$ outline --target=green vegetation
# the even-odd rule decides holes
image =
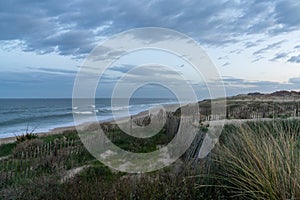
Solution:
[[[0,184],[0,198],[7,199],[275,199],[300,199],[300,122],[296,120],[275,120],[267,122],[250,122],[239,125],[226,125],[216,146],[209,156],[196,162],[192,159],[187,162],[184,156],[170,166],[158,171],[145,174],[130,174],[113,171],[92,157],[84,148],[78,137],[76,132],[68,131],[59,135],[52,135],[16,144],[2,145],[0,149],[2,155],[20,155],[20,152],[26,152],[32,156],[25,160],[21,157],[15,156],[16,162],[4,160],[5,166],[0,174],[4,171],[9,171],[7,179],[1,177],[1,180],[9,180],[8,182]],[[123,133],[119,130],[114,130],[107,133],[108,137],[116,144],[129,151],[136,152],[147,152],[155,150],[157,146],[167,144],[172,138],[163,130],[155,136],[147,139],[135,139]],[[8,179],[18,172],[23,172],[15,179]],[[71,177],[65,178],[71,172],[81,169]],[[42,156],[31,152],[49,152]],[[202,127],[205,131],[207,127]]]
[[[139,138],[131,136],[119,130],[115,130],[115,131],[107,133],[107,136],[114,144],[127,151],[138,153],[144,153],[151,152],[157,150],[157,146],[160,145],[165,145],[169,143],[173,137],[167,136],[165,130],[162,130],[158,133],[152,137],[148,138]]]
[[[16,147],[16,143],[8,143],[10,144],[6,144],[0,145],[0,157],[2,157],[10,155],[15,147]]]

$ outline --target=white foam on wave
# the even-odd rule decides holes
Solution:
[[[77,112],[72,112],[75,114],[93,114],[95,112],[91,111],[81,111]]]

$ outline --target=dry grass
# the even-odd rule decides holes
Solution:
[[[233,127],[225,129],[219,145],[216,149],[214,156],[215,163],[217,171],[213,172],[217,178],[222,183],[220,187],[225,189],[231,197],[237,197],[245,199],[300,199],[300,124],[296,121],[286,121],[284,122],[260,123],[251,123],[243,125],[239,127]]]

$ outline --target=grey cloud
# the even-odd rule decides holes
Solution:
[[[124,65],[117,66],[113,66],[108,69],[108,71],[114,71],[124,73],[130,73],[131,75],[135,75],[150,76],[154,74],[169,75],[177,75],[181,73],[180,71],[168,70],[165,68],[163,68],[159,65],[155,65],[154,63],[152,67],[152,65],[143,67],[144,68],[140,69],[142,68],[134,68],[138,66],[134,66],[136,65],[122,64]],[[181,65],[177,67],[184,67],[184,65]],[[129,71],[132,70],[134,70],[133,71]]]
[[[74,75],[78,72],[73,70],[55,69],[53,68],[37,67],[39,68],[31,67],[26,67],[31,70],[43,72],[48,73],[62,74],[69,75]]]
[[[95,36],[89,31],[79,30],[80,31],[75,30],[74,31],[70,31],[58,34],[56,34],[53,36],[49,36],[45,38],[41,38],[31,41],[24,49],[24,51],[38,51],[38,53],[48,53],[53,51],[57,51],[60,55],[78,55],[85,54],[91,51],[93,47],[93,42],[92,38]]]
[[[135,70],[128,72],[131,75],[139,76],[144,77],[151,77],[156,76],[165,77],[167,78],[169,76],[175,75],[175,76],[180,74],[180,72],[177,72],[173,70],[168,70],[159,66],[151,66],[149,67],[143,68],[141,69],[137,68],[137,70]]]
[[[295,78],[290,78],[288,82],[293,84],[300,84],[300,77],[293,77]],[[299,86],[300,86],[300,85],[299,85]]]
[[[259,61],[265,58],[266,57],[264,57],[260,55],[258,56],[257,56],[250,62],[254,63]]]
[[[182,72],[177,72],[173,70],[168,70],[159,66],[155,66],[155,65],[143,68],[134,68],[137,66],[124,64],[122,65],[117,65],[109,67],[101,76],[101,84],[104,83],[109,83],[114,84],[121,78],[126,75],[127,81],[126,83],[132,83],[144,81],[158,81],[162,80],[171,82],[175,82],[179,80],[179,76]],[[94,73],[91,74],[87,73],[87,77],[88,79],[90,75],[94,75]]]
[[[251,92],[255,92],[268,93],[280,90],[299,90],[300,88],[300,77],[291,78],[288,82],[289,83],[281,83],[269,81],[252,81],[244,79],[225,76],[227,77],[222,77],[224,88],[225,86],[226,96],[232,96],[240,94],[246,94]],[[200,98],[201,99],[206,98],[210,98],[208,91],[207,93],[207,88],[203,85],[197,84],[199,85],[194,85],[193,87]]]
[[[288,62],[295,63],[300,63],[300,55],[296,56],[292,56],[289,60],[288,58]]]
[[[239,54],[244,50],[240,49],[236,49],[238,50],[233,50],[229,52],[231,53]]]
[[[298,45],[293,48],[295,49],[299,49],[300,47],[300,45]]]
[[[299,90],[300,88],[300,78],[298,77],[293,78],[289,79],[288,83],[282,83],[267,81],[250,81],[248,80],[231,77],[223,77],[223,80],[227,95],[232,96],[232,95],[243,94],[251,92],[273,92],[279,90]]]
[[[122,73],[127,73],[130,69],[134,67],[135,66],[129,65],[123,65],[121,66],[113,66],[109,68],[109,71],[114,71]]]
[[[265,41],[265,40],[260,39],[253,42],[251,41],[249,42],[245,42],[244,45],[245,48],[249,48],[258,46],[259,44]]]
[[[249,48],[257,46],[257,43],[253,42],[247,42],[244,44],[245,48]]]
[[[280,28],[283,29],[286,31],[288,31],[294,29],[299,28],[300,20],[299,9],[300,11],[300,2],[297,0],[291,0],[287,1],[281,0],[282,1],[277,1],[277,3],[275,5],[275,18],[278,24],[280,24],[284,27]]]
[[[231,64],[228,62],[225,63],[221,66],[227,66]]]
[[[227,55],[225,56],[221,56],[216,59],[220,60],[228,60],[229,58]]]
[[[133,28],[155,26],[169,28],[177,30],[189,35],[203,43],[218,46],[230,43],[239,42],[241,36],[263,33],[274,35],[292,29],[299,28],[300,23],[299,4],[297,0],[290,0],[284,1],[280,0],[274,1],[269,0],[265,1],[254,0],[228,1],[207,1],[203,0],[195,1],[175,1],[171,0],[161,1],[131,1],[127,0],[121,1],[114,0],[110,1],[106,0],[102,1],[91,0],[67,1],[35,1],[31,0],[21,1],[0,1],[0,40],[18,40],[23,42],[23,47],[25,51],[32,51],[43,54],[43,53],[56,52],[62,55],[73,55],[77,56],[88,53],[101,38],[110,36],[113,34]],[[249,43],[245,46],[249,48],[254,45]]]
[[[264,48],[258,50],[253,53],[253,55],[260,55],[264,53],[269,50],[275,49],[280,47],[282,43],[283,43],[287,40],[281,40],[281,41],[273,43],[269,45],[268,45]]]
[[[0,72],[0,90],[1,92],[0,97],[44,97],[71,97],[73,88],[74,78],[75,77],[64,74],[52,74],[41,72],[28,72],[24,73],[18,72]],[[239,78],[231,77],[223,77],[223,80],[227,95],[229,96],[251,92],[272,92],[278,90],[300,90],[300,77],[296,77],[289,79],[288,83],[282,83],[267,81],[251,81]],[[118,78],[114,79],[104,75],[101,80],[97,93],[101,97],[109,97]],[[208,97],[210,96],[205,96],[208,92],[204,84],[192,85],[200,98]],[[139,74],[139,78],[143,78],[143,74]],[[158,95],[159,91],[154,94]],[[134,82],[137,79],[133,79]],[[144,95],[151,94],[149,93]]]
[[[0,75],[0,81],[1,83],[6,82],[12,81],[12,80],[19,83],[23,83],[34,84],[43,83],[47,84],[52,82],[54,80],[59,79],[66,82],[70,81],[73,82],[74,77],[66,75],[67,74],[52,74],[40,72],[1,72]]]
[[[42,72],[25,72],[27,73],[21,72],[0,72],[0,88],[1,94],[0,92],[0,97],[11,98],[58,98],[56,97],[63,98],[68,98],[72,96],[74,77],[66,75],[44,73]]]
[[[283,53],[278,53],[271,59],[269,60],[271,61],[275,61],[279,60],[283,58],[286,58],[288,55],[288,53],[282,52]]]
[[[224,83],[224,84],[233,83],[239,83],[240,84],[241,83],[245,83],[245,80],[243,79],[226,76],[224,76],[223,75],[222,80]]]

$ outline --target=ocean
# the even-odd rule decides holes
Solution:
[[[10,137],[28,132],[32,132],[36,133],[49,131],[52,129],[60,127],[70,126],[74,125],[72,103],[72,99],[0,99],[0,138]],[[129,109],[131,115],[147,110],[153,106],[162,105],[175,104],[178,102],[174,99],[144,98],[132,98],[130,101],[129,106],[125,107],[116,105],[111,108],[111,99],[95,99],[95,105],[91,105],[92,112],[96,113],[98,121],[104,121],[112,119],[112,108],[118,111],[118,116],[125,116],[126,109]],[[80,111],[76,112],[77,107],[73,109],[75,113],[84,115],[84,112],[80,113]]]

